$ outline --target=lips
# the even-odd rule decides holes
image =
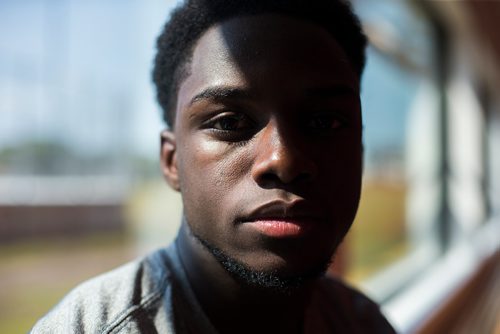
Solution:
[[[318,210],[309,205],[305,201],[287,202],[279,200],[270,202],[260,206],[253,210],[247,215],[240,219],[240,223],[246,228],[251,229],[260,234],[274,238],[294,238],[301,237],[311,232],[316,225],[321,221],[318,215]]]

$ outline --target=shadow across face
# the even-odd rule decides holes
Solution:
[[[171,138],[173,154],[166,172],[167,178],[175,183],[182,194],[186,220],[192,232],[208,248],[248,270],[286,279],[301,276],[307,277],[326,265],[351,224],[359,201],[361,173],[361,121],[358,80],[345,54],[333,37],[322,28],[306,21],[273,14],[264,14],[234,18],[214,26],[204,33],[195,45],[186,78],[179,86],[174,131]]]

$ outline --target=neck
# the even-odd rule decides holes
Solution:
[[[202,308],[216,329],[221,333],[274,333],[278,332],[295,333],[301,333],[307,293],[307,288],[300,289],[290,294],[282,294],[266,289],[249,286],[236,280],[226,271],[209,251],[193,235],[184,219],[177,240],[180,250],[179,254],[194,292]]]

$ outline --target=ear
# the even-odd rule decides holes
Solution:
[[[178,173],[176,143],[175,136],[173,132],[169,130],[164,130],[161,134],[161,166],[162,172],[168,184],[176,191],[180,191],[179,177]]]

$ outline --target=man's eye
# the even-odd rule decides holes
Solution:
[[[246,116],[239,114],[232,115],[225,115],[218,117],[209,123],[211,128],[222,131],[238,131],[247,130],[251,125],[251,123]]]
[[[314,116],[308,120],[307,124],[307,128],[311,130],[332,130],[340,128],[343,126],[343,120],[339,119],[337,115],[333,114],[320,114]]]

